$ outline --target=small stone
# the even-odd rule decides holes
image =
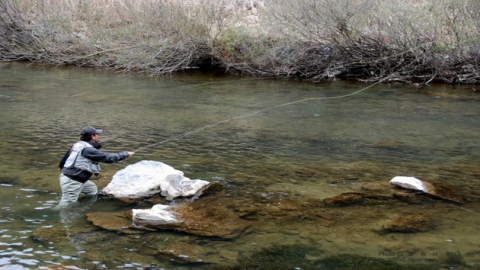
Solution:
[[[403,188],[420,191],[427,193],[428,193],[428,190],[426,185],[420,180],[414,177],[401,176],[397,176],[390,180],[390,184],[402,187]]]

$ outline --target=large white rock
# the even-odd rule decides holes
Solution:
[[[401,176],[397,176],[390,180],[390,184],[396,185],[407,189],[422,191],[422,192],[429,193],[429,191],[426,183],[414,177]]]
[[[118,171],[113,177],[112,181],[104,188],[100,192],[100,194],[126,199],[136,199],[148,197],[160,193],[165,196],[168,201],[178,197],[186,197],[195,195],[200,190],[208,186],[209,182],[197,179],[192,180],[184,176],[184,173],[162,162],[143,160]]]

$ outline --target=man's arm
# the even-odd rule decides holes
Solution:
[[[94,161],[108,163],[115,163],[123,160],[127,158],[132,155],[133,155],[133,152],[129,152],[125,151],[114,154],[106,153],[92,147],[86,147],[82,152],[82,156],[83,156]]]

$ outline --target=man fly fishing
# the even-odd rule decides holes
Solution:
[[[76,202],[81,192],[87,196],[96,196],[98,192],[96,184],[89,180],[92,175],[100,175],[100,166],[97,162],[112,163],[116,163],[134,155],[134,152],[129,152],[125,151],[114,154],[106,153],[99,150],[101,147],[99,140],[100,135],[103,131],[90,126],[86,126],[81,129],[80,140],[70,148],[59,163],[60,173],[59,181],[62,192],[62,197],[59,205],[62,206],[70,205]]]

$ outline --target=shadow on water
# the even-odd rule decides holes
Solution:
[[[0,64],[0,71],[0,185],[1,214],[0,269],[59,269],[70,266],[86,269],[418,269],[475,269],[480,265],[477,226],[480,220],[479,168],[480,122],[479,95],[468,87],[435,85],[417,89],[402,85],[379,85],[344,99],[322,99],[350,94],[369,85],[349,82],[331,82],[315,85],[291,81],[223,76],[211,78],[204,74],[182,74],[161,78],[105,73],[83,69],[28,66],[21,64]],[[60,196],[57,163],[70,145],[77,140],[80,128],[87,124],[103,128],[102,144],[107,152],[141,149],[133,158],[121,163],[104,165],[102,175],[96,183],[101,190],[118,170],[141,160],[158,160],[182,170],[188,178],[219,182],[223,187],[223,192],[195,200],[200,207],[229,212],[248,223],[250,229],[235,239],[220,240],[167,230],[159,231],[125,230],[103,228],[88,220],[86,214],[129,224],[128,212],[133,208],[148,208],[157,203],[169,203],[159,197],[133,204],[102,198],[92,203],[84,201],[72,209],[53,210]],[[450,194],[442,198],[393,190],[388,181],[396,175],[412,176],[447,186]],[[185,251],[175,257],[169,250]],[[307,99],[311,100],[285,106],[281,105]]]

